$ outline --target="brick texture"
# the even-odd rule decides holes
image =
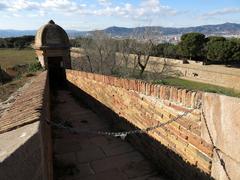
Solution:
[[[32,123],[39,120],[39,118],[41,115],[42,106],[44,102],[44,97],[43,95],[46,87],[45,85],[47,77],[47,73],[45,72],[41,74],[35,79],[33,81],[29,86],[16,100],[13,104],[8,110],[8,112],[4,114],[1,118],[0,129],[0,133],[3,133],[12,129]]]
[[[198,105],[201,100],[202,96],[201,92],[194,92],[167,86],[150,84],[143,81],[125,79],[114,77],[71,70],[67,70],[67,80],[103,104],[138,128],[142,129],[156,125],[159,123],[163,123],[175,117],[184,112],[194,108],[195,110],[191,113],[175,122],[148,132],[148,135],[180,156],[183,160],[192,165],[209,174],[211,171],[213,148],[210,144],[201,139],[201,112],[198,108]]]

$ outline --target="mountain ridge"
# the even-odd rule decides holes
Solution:
[[[220,34],[235,33],[239,33],[240,35],[240,24],[234,23],[223,23],[225,24],[211,25],[207,25],[188,27],[176,27],[178,28],[173,27],[153,26],[148,26],[138,27],[132,28],[118,27],[115,26],[104,29],[105,32],[114,34],[117,28],[119,30],[118,34],[122,32],[121,31],[125,30],[125,33],[127,33],[127,31],[131,31],[132,33],[140,31],[140,32],[145,30],[147,31],[152,30],[159,33],[163,35],[175,35],[187,33],[192,32],[197,32],[202,33],[206,35],[215,34]]]
[[[174,27],[152,26],[146,26],[130,28],[126,27],[122,27],[114,26],[101,30],[108,34],[109,34],[114,37],[127,37],[132,36],[137,33],[142,33],[146,31],[149,32],[149,31],[158,34],[166,36],[177,35],[181,35],[185,33],[193,32],[197,32],[202,33],[206,35],[240,35],[240,24],[227,22],[227,23],[220,24],[214,25],[206,25],[187,27]],[[7,29],[1,30],[0,28],[0,37],[4,38],[9,37],[16,37],[26,35],[34,35],[36,34],[36,30],[21,30]],[[90,34],[94,31],[86,31],[70,30],[66,30],[71,39],[79,36],[85,36]]]

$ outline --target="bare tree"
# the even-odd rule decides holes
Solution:
[[[104,74],[109,74],[113,73],[118,66],[118,64],[116,58],[116,53],[117,49],[116,42],[102,31],[94,31],[91,36],[91,37],[83,41],[81,46],[84,50],[84,54],[86,62],[87,62],[89,67],[89,71]]]
[[[92,53],[91,49],[92,43],[92,39],[86,38],[85,38],[82,43],[82,46],[85,52],[86,59],[88,63],[90,71],[90,72],[94,72],[93,65],[92,66],[93,61],[92,63],[92,58],[90,57],[91,51]]]
[[[152,51],[154,45],[153,40],[152,32],[150,28],[145,28],[144,32],[138,32],[136,31],[134,35],[135,40],[134,43],[131,48],[133,53],[136,55],[137,66],[135,66],[134,69],[138,66],[139,70],[139,77],[142,78],[143,76],[144,71],[145,71],[149,61]]]
[[[124,63],[124,67],[127,68],[128,68],[130,57],[131,52],[131,48],[132,40],[128,38],[126,39],[120,40],[119,43],[119,49],[118,47],[119,52],[123,59]]]
[[[137,56],[137,63],[140,69],[139,76],[140,77],[142,77],[145,70],[149,61],[150,57],[151,50],[153,46],[153,44],[150,39],[148,43],[145,43],[135,47],[134,51]]]
[[[163,67],[157,66],[152,64],[157,62],[150,61],[150,57],[154,46],[154,39],[157,36],[152,34],[153,31],[148,26],[144,31],[134,32],[130,38],[117,40],[106,34],[102,31],[97,31],[93,32],[91,36],[82,42],[81,46],[84,50],[85,66],[88,67],[88,71],[100,73],[105,74],[111,74],[123,76],[127,77],[131,76],[139,78],[145,78],[144,74],[150,78],[154,77],[154,79],[160,78],[162,73],[167,73],[168,69],[169,69],[165,61]],[[151,68],[150,72],[146,72],[148,65],[150,69]]]

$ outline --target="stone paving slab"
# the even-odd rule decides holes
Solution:
[[[126,180],[130,179],[135,180],[149,179],[154,180],[156,179],[163,180],[163,177],[159,176],[158,173],[149,161],[147,160],[127,142],[117,138],[105,136],[101,136],[92,134],[71,134],[63,130],[55,129],[54,134],[55,138],[54,143],[54,155],[57,161],[60,161],[66,164],[73,164],[77,171],[71,175],[67,174],[61,177],[58,177],[59,180]],[[75,100],[68,91],[58,91],[58,95],[57,102],[54,109],[54,114],[58,117],[65,117],[71,125],[75,128],[93,131],[101,130],[110,131],[110,127],[106,120],[99,118],[98,115],[88,109]],[[55,169],[57,172],[59,169]]]
[[[120,143],[104,144],[100,144],[100,145],[102,149],[106,155],[107,156],[112,156],[126,153],[135,151],[135,150],[130,144],[122,142],[118,142]]]

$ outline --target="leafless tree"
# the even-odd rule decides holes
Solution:
[[[83,48],[85,60],[85,65],[83,69],[87,67],[87,71],[105,74],[112,74],[126,77],[130,76],[140,78],[146,78],[145,75],[146,75],[148,79],[154,77],[154,79],[160,78],[162,74],[166,74],[169,69],[166,62],[164,62],[162,68],[161,66],[153,65],[153,63],[159,63],[157,62],[150,61],[150,57],[154,46],[154,39],[157,36],[152,34],[153,31],[148,27],[144,31],[138,32],[134,32],[131,37],[125,39],[117,40],[106,34],[102,31],[96,31],[92,33],[92,35],[81,42],[81,47]],[[146,72],[147,68],[151,68],[150,72]]]
[[[102,31],[94,31],[91,36],[90,38],[87,38],[81,42],[81,47],[83,48],[84,52],[85,59],[88,64],[90,72],[95,72],[103,74],[109,74],[113,73],[118,66],[118,64],[116,58],[116,54],[117,48],[116,44],[113,39],[107,35]]]
[[[131,50],[132,40],[128,38],[126,39],[122,39],[124,40],[119,41],[119,47],[118,49],[120,54],[123,59],[124,63],[124,67],[127,68],[128,68],[129,63],[130,59]]]
[[[90,56],[90,55],[92,52],[91,48],[92,44],[92,40],[88,38],[85,38],[81,43],[82,47],[84,51],[85,56],[88,63],[89,68],[90,72],[94,72],[92,59]]]
[[[151,29],[147,28],[145,28],[144,32],[138,32],[136,31],[133,36],[135,36],[132,38],[135,38],[134,44],[131,47],[132,51],[136,56],[134,60],[137,61],[137,66],[134,66],[134,72],[136,67],[140,68],[139,69],[139,77],[142,78],[144,71],[145,71],[149,61],[153,47],[154,46],[152,33]]]

